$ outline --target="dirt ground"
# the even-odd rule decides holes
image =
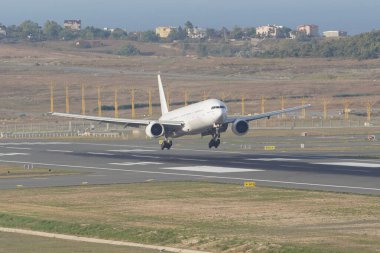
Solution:
[[[304,96],[306,103],[312,103],[314,114],[321,116],[323,99],[327,101],[331,116],[338,116],[338,111],[342,111],[346,101],[352,110],[365,114],[368,102],[374,103],[374,111],[378,108],[380,80],[380,59],[364,61],[348,59],[297,59],[293,58],[281,59],[248,59],[235,57],[225,58],[182,56],[169,44],[135,44],[143,51],[155,53],[151,56],[124,57],[106,53],[122,46],[122,42],[108,41],[101,49],[78,49],[72,46],[72,42],[54,42],[15,44],[0,44],[0,86],[2,90],[0,118],[3,122],[12,121],[30,121],[43,119],[42,114],[50,110],[50,84],[53,83],[55,88],[55,111],[65,111],[65,84],[69,85],[70,111],[74,113],[81,113],[81,84],[86,86],[86,107],[89,114],[96,114],[97,100],[97,86],[102,88],[102,105],[114,105],[114,88],[119,87],[118,100],[119,105],[131,104],[131,89],[135,89],[135,103],[148,103],[148,90],[152,89],[153,103],[158,103],[156,73],[161,72],[164,83],[168,86],[167,90],[172,103],[184,101],[184,95],[186,90],[190,101],[198,101],[208,97],[213,97],[235,101],[227,103],[231,113],[241,113],[241,97],[245,97],[246,113],[261,112],[261,95],[266,98],[265,110],[279,109],[281,105],[281,97],[285,96],[285,106],[299,105]],[[147,115],[147,108],[137,110],[138,117]],[[130,111],[124,110],[120,112],[120,117],[130,117]],[[158,116],[159,108],[154,107],[154,114]],[[112,116],[114,111],[105,112],[105,115]]]

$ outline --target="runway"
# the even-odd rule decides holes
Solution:
[[[212,150],[194,147],[186,148],[174,146],[170,151],[166,150],[162,151],[157,144],[150,141],[107,142],[93,141],[84,142],[54,141],[42,141],[9,141],[0,143],[0,164],[32,164],[36,167],[43,168],[79,170],[82,174],[43,177],[37,178],[16,178],[0,179],[0,189],[12,189],[18,186],[29,187],[68,186],[72,185],[124,183],[158,181],[180,181],[199,180],[215,182],[226,182],[243,184],[244,181],[255,181],[258,186],[267,186],[308,189],[380,195],[380,160],[361,158],[355,155],[318,152],[258,152],[218,150]]]

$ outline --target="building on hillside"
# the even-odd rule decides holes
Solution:
[[[161,26],[156,28],[156,34],[161,38],[168,38],[168,37],[170,33],[171,32],[176,30],[176,28],[175,27]]]
[[[64,20],[64,28],[65,28],[73,30],[80,30],[81,28],[81,20]]]
[[[318,25],[310,24],[303,24],[305,25],[300,25],[297,27],[297,31],[300,32],[304,33],[309,36],[312,37],[319,37],[319,27]]]
[[[342,31],[336,30],[338,31],[327,31],[323,32],[323,37],[330,38],[334,38],[347,37],[347,33],[346,31]]]
[[[202,39],[206,37],[206,29],[195,27],[193,28],[188,28],[187,31],[187,36],[192,39]]]
[[[276,38],[278,37],[280,33],[279,32],[283,27],[284,26],[270,25],[264,25],[266,26],[262,26],[256,27],[256,34],[258,37],[265,38]]]

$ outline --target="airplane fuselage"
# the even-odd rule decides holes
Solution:
[[[215,127],[215,124],[223,124],[227,116],[227,108],[225,104],[221,101],[216,99],[209,99],[204,101],[196,103],[183,107],[176,109],[165,114],[160,117],[158,121],[180,121],[184,122],[184,125],[172,134],[171,137],[179,137],[185,135],[190,135],[199,134],[204,132],[211,128]]]

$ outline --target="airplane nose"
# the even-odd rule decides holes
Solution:
[[[223,110],[217,110],[215,114],[215,122],[219,123],[223,123],[225,119],[225,113],[224,115]]]

